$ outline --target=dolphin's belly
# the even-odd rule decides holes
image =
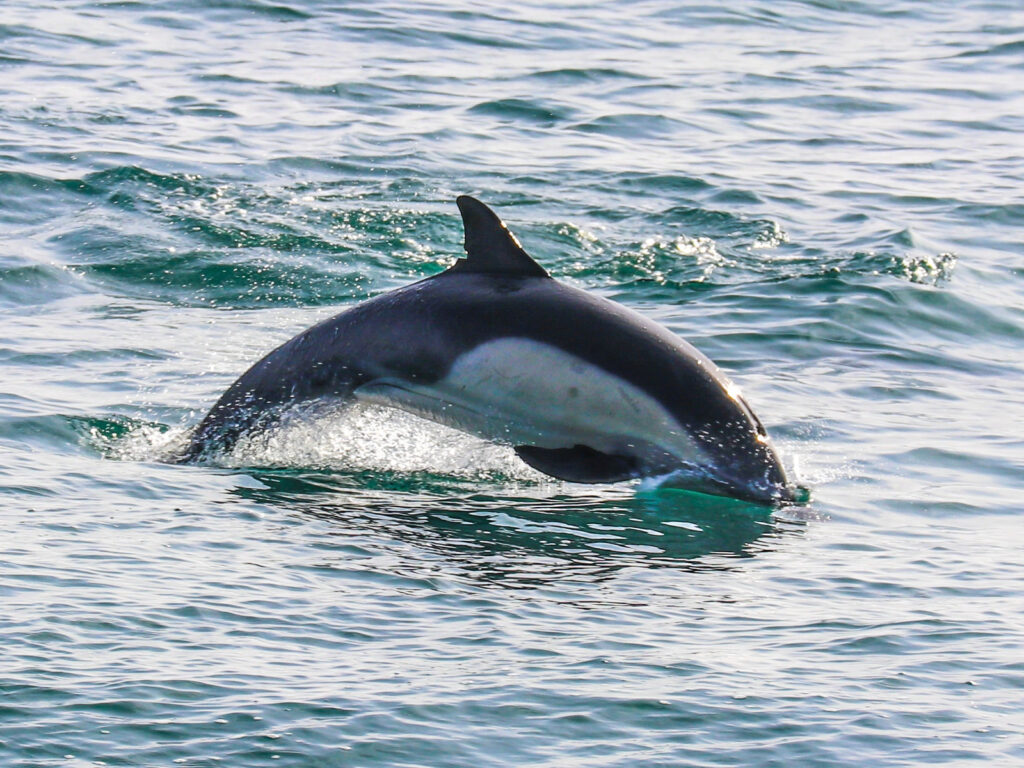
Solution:
[[[691,436],[659,402],[634,385],[556,347],[525,338],[502,338],[480,345],[458,357],[445,377],[428,385],[398,377],[381,377],[359,387],[354,394],[361,400],[402,408],[455,428],[506,444],[535,446],[543,448],[569,448],[581,444],[605,453],[641,455],[652,452],[668,453],[683,463],[699,463],[704,457]]]

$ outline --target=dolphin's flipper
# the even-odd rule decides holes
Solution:
[[[523,250],[519,243],[497,215],[488,207],[474,198],[464,195],[457,198],[457,204],[462,215],[465,232],[465,247],[467,258],[458,260],[448,271],[464,273],[471,272],[495,275],[522,277],[549,277],[548,273]]]
[[[548,449],[525,445],[515,447],[516,454],[527,464],[543,473],[556,478],[573,482],[588,483],[614,482],[637,477],[639,468],[637,460],[628,456],[604,453],[584,445],[577,445],[571,448]]]

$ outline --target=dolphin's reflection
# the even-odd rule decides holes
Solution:
[[[237,487],[232,492],[246,500],[342,523],[346,537],[363,533],[419,546],[440,557],[462,577],[514,587],[535,587],[567,579],[594,581],[606,580],[625,567],[670,568],[689,571],[726,570],[740,567],[744,559],[775,548],[787,537],[803,532],[806,523],[777,514],[772,508],[738,500],[670,489],[638,490],[628,486],[611,486],[574,494],[563,485],[525,486],[456,482],[429,476],[371,472],[329,473],[301,470],[251,471],[250,475],[264,487]]]

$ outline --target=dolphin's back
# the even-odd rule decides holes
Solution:
[[[267,423],[278,407],[326,396],[345,398],[362,385],[379,378],[400,379],[415,385],[430,385],[444,378],[458,359],[486,343],[503,338],[527,339],[549,346],[615,375],[652,396],[684,424],[723,409],[722,378],[709,359],[670,332],[625,307],[547,278],[498,276],[447,272],[367,301],[303,332],[258,361],[227,390],[196,429],[185,458],[194,461],[212,448],[229,449],[243,433]],[[540,377],[558,376],[558,371],[540,369],[529,374]]]

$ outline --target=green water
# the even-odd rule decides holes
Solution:
[[[250,0],[11,3],[0,14],[0,766],[652,766],[1009,765],[1024,761],[1024,573],[1020,514],[1024,492],[1024,94],[1024,18],[1014,2],[796,2],[462,5]],[[650,315],[707,353],[740,385],[812,502],[780,511],[642,484],[584,486],[546,481],[499,447],[379,408],[321,415],[255,438],[218,467],[171,466],[162,461],[236,376],[278,343],[359,300],[442,270],[462,251],[456,196],[468,192],[495,206],[533,256],[556,277]]]

